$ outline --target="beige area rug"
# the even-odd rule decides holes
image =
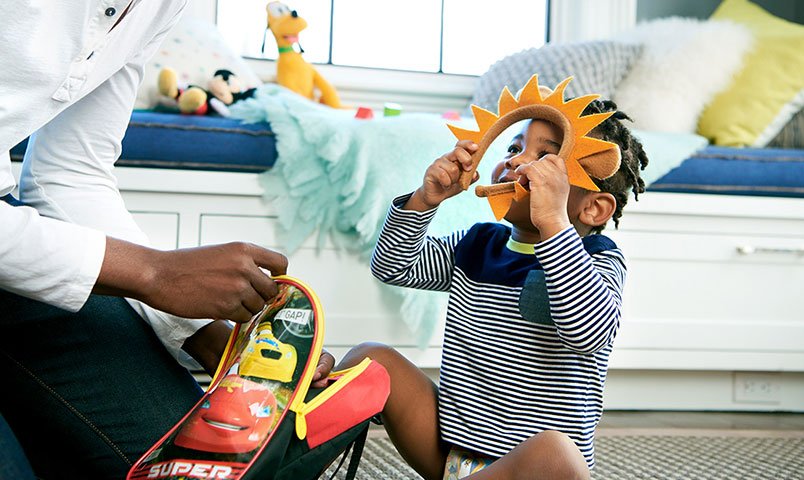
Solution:
[[[628,479],[685,480],[804,480],[804,435],[751,432],[729,432],[725,434],[714,432],[686,432],[677,430],[660,434],[640,434],[631,429],[628,434],[601,434],[596,441],[597,465],[593,472],[592,480],[624,480]],[[400,480],[421,478],[399,457],[389,439],[380,435],[371,435],[367,441],[357,475],[358,480],[378,480],[385,479]],[[333,478],[344,479],[348,459]],[[322,478],[329,478],[335,468],[333,465]]]

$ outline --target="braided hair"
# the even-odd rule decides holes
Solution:
[[[618,110],[616,104],[609,100],[594,100],[583,110],[583,115],[601,113],[614,111],[615,113],[599,125],[592,131],[591,135],[619,145],[621,152],[621,163],[617,172],[609,178],[594,181],[602,191],[612,194],[616,200],[616,206],[612,218],[617,229],[622,211],[628,200],[630,189],[634,194],[635,200],[638,200],[638,194],[645,192],[645,184],[640,175],[640,170],[644,170],[648,163],[648,159],[641,144],[623,124],[622,120],[633,121],[626,114]],[[606,224],[593,228],[594,233],[602,231]]]

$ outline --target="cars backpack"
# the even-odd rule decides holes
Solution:
[[[129,471],[128,480],[157,479],[232,479],[301,480],[317,478],[342,454],[341,465],[352,450],[346,478],[354,478],[371,418],[382,410],[390,390],[390,380],[384,367],[368,358],[350,369],[330,373],[327,387],[319,389],[309,389],[322,349],[324,333],[324,317],[320,302],[310,287],[294,277],[275,277],[280,292],[250,322],[236,325],[208,390],[191,411],[138,460]]]

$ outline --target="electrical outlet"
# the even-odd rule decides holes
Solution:
[[[778,374],[768,373],[744,373],[736,372],[734,375],[734,400],[738,403],[755,403],[778,404],[781,400],[781,384]]]

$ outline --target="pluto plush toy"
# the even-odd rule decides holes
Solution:
[[[276,40],[279,52],[276,70],[277,83],[305,97],[319,102],[334,108],[341,108],[340,100],[335,88],[317,72],[314,67],[305,61],[300,54],[304,51],[299,47],[298,53],[294,48],[294,44],[298,44],[299,33],[306,28],[307,22],[293,10],[283,3],[275,1],[267,4],[267,29],[271,31]]]

